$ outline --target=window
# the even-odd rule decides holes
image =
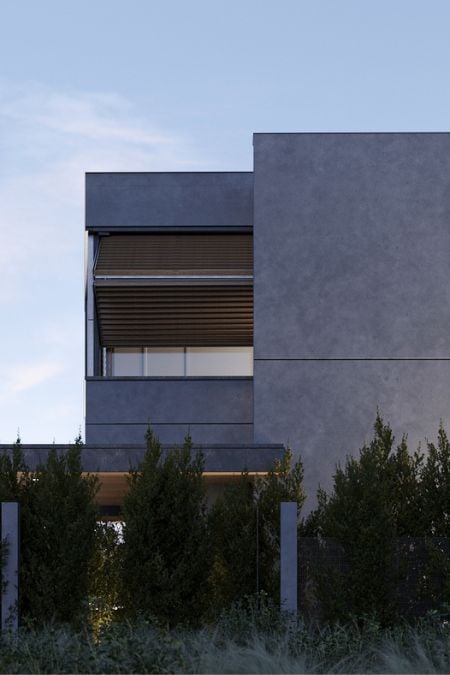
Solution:
[[[114,376],[138,376],[142,375],[143,363],[143,359],[142,350],[135,348],[126,349],[124,348],[118,348],[111,351],[111,374]]]
[[[186,376],[228,376],[249,375],[253,375],[253,348],[245,347],[217,347],[207,348],[191,347],[186,349]]]
[[[233,376],[253,376],[253,347],[186,347],[184,348],[112,348],[107,351],[107,375],[116,376],[131,377],[135,376],[158,377],[174,377]]]
[[[165,349],[151,348],[144,348],[144,376],[184,376],[184,348],[169,348]]]

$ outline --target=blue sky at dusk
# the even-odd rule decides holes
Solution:
[[[0,444],[14,441],[19,427],[23,443],[70,442],[84,425],[83,395],[84,219],[84,175],[85,171],[252,170],[252,132],[355,131],[450,131],[450,2],[446,0],[265,0],[0,0],[0,307],[1,311],[0,392]]]

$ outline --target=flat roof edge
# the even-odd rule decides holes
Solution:
[[[252,175],[254,171],[246,171],[234,170],[232,171],[85,171],[85,175],[158,175],[223,175],[228,175],[232,174],[245,175]]]
[[[281,458],[285,451],[285,446],[281,444],[229,445],[193,445],[193,454],[200,450],[204,453],[204,473],[239,473],[243,471],[256,472],[266,472],[272,468],[275,461]],[[145,445],[132,446],[123,444],[111,446],[82,446],[81,451],[82,468],[84,472],[95,473],[125,473],[138,466],[142,462],[145,452]],[[68,450],[70,444],[47,445],[35,444],[22,445],[25,462],[31,470],[35,469],[39,463],[44,462],[50,450],[54,448],[60,455]],[[12,445],[0,444],[0,454],[12,454]],[[162,445],[163,456],[168,454],[175,445]]]
[[[295,136],[318,135],[322,136],[339,135],[450,135],[450,130],[447,131],[311,131],[275,132],[253,132],[253,137],[266,135],[275,136],[273,135]]]

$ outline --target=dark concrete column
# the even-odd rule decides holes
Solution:
[[[297,513],[298,507],[297,502],[282,502],[280,505],[280,603],[281,609],[293,613],[297,613]]]
[[[5,629],[17,631],[18,627],[18,588],[19,584],[18,579],[19,557],[19,504],[16,502],[1,502],[1,539],[7,543],[7,554],[5,563],[2,570],[2,582],[6,584],[1,596],[1,630]]]

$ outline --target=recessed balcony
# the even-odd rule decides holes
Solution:
[[[253,371],[253,268],[252,235],[240,233],[217,234],[177,233],[117,234],[101,237],[94,267],[93,280],[99,342],[102,349],[101,368],[94,375],[113,376],[251,376]]]

